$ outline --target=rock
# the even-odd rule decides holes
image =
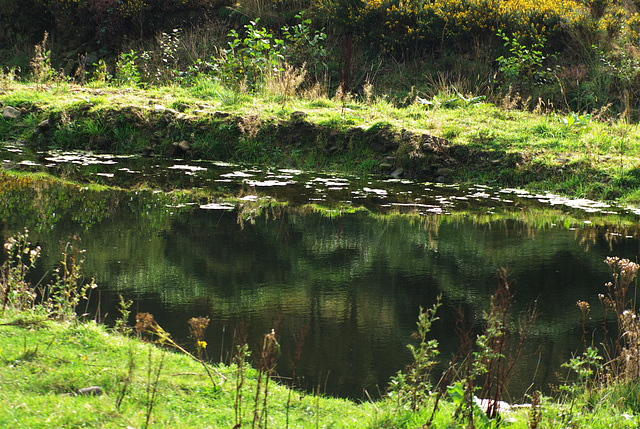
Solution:
[[[66,61],[62,67],[64,76],[68,76],[72,77],[75,75],[79,65],[77,59],[66,59]]]
[[[93,144],[98,148],[105,148],[110,145],[110,140],[107,138],[103,136],[98,136],[93,140]]]
[[[391,175],[394,179],[399,179],[397,178],[401,177],[404,172],[405,171],[401,168],[398,168],[392,172]]]
[[[95,104],[90,102],[89,102],[82,104],[78,109],[79,112],[85,113],[95,106]]]
[[[149,157],[153,155],[153,153],[154,149],[150,146],[146,146],[145,148],[140,151],[142,157]]]
[[[385,162],[381,162],[383,163],[379,164],[379,168],[388,170],[393,168],[393,164],[391,163]]]
[[[191,150],[191,146],[189,142],[185,140],[179,142],[175,142],[167,148],[166,156],[172,158],[176,157],[183,156],[189,151]]]
[[[94,52],[87,53],[85,59],[85,64],[90,65],[88,66],[97,65],[99,57],[97,52],[93,51]]]
[[[78,395],[95,396],[100,396],[104,394],[104,393],[103,389],[99,386],[92,386],[88,387],[82,388],[78,390]]]
[[[489,399],[481,399],[474,396],[474,401],[482,410],[486,411],[489,407],[489,405],[493,405],[494,401]],[[495,404],[498,412],[508,412],[511,410],[511,406],[507,403],[503,401],[496,401]]]
[[[34,131],[34,134],[37,135],[43,134],[51,128],[50,122],[49,119],[48,119],[41,121],[37,126]]]
[[[230,114],[226,112],[216,111],[213,116],[216,119],[222,119],[226,118],[230,116]]]
[[[166,110],[167,109],[163,106],[158,104],[154,104],[153,107],[153,111],[156,113],[164,113]]]
[[[446,178],[444,176],[441,176],[437,177],[436,181],[439,183],[444,183],[446,182]]]
[[[291,113],[290,117],[293,122],[301,122],[305,120],[308,116],[309,115],[305,112],[301,111],[295,111]]]
[[[448,168],[444,167],[443,168],[439,168],[436,172],[436,176],[446,176],[450,175],[452,170]]]
[[[207,114],[207,111],[198,109],[194,109],[196,110],[193,110],[193,114],[198,115],[202,115]]]
[[[21,113],[21,111],[10,106],[6,106],[3,111],[3,118],[6,119],[16,119],[20,117]]]
[[[402,140],[406,141],[411,139],[414,135],[414,133],[410,131],[407,130],[402,133]]]
[[[165,112],[170,113],[174,115],[178,115],[179,112],[175,109],[169,108],[165,108]]]
[[[422,134],[421,149],[426,152],[434,152],[447,145],[448,141],[445,139],[430,135],[431,134]]]
[[[374,140],[370,142],[369,147],[375,152],[383,152],[385,149],[384,145],[377,141]]]

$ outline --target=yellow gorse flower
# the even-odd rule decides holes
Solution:
[[[381,41],[386,51],[411,48],[419,40],[435,43],[447,42],[454,43],[456,39],[481,36],[494,37],[497,28],[509,33],[520,32],[519,37],[538,40],[542,37],[550,40],[564,31],[562,27],[563,22],[572,22],[579,16],[587,12],[584,6],[572,0],[365,0],[362,6],[351,18],[353,28],[360,29],[362,36],[373,42]],[[615,14],[615,19],[622,19],[620,12]]]

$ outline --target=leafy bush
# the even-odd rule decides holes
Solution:
[[[325,60],[327,54],[324,44],[327,35],[321,31],[312,31],[310,25],[312,20],[305,19],[302,14],[295,16],[301,21],[293,27],[286,26],[281,29],[284,38],[277,38],[273,32],[263,27],[258,28],[259,18],[244,26],[243,36],[233,29],[227,34],[231,38],[226,48],[222,49],[219,57],[213,59],[213,74],[226,84],[236,88],[245,87],[249,90],[255,90],[259,89],[267,77],[277,75],[283,72],[286,64],[295,64],[301,71],[310,65],[315,72],[319,72],[326,65]]]
[[[546,38],[542,38],[537,42],[533,43],[530,47],[521,44],[516,37],[510,38],[500,30],[496,33],[505,41],[505,47],[509,48],[510,56],[500,56],[497,60],[506,84],[516,84],[520,86],[538,85],[544,83],[551,76],[551,72],[543,67],[543,63],[547,58],[543,53]]]

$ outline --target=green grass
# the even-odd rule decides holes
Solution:
[[[213,383],[200,364],[184,354],[166,349],[114,332],[94,322],[56,322],[30,311],[19,313],[9,309],[0,314],[0,426],[7,428],[93,427],[98,428],[145,427],[150,398],[148,389],[155,387],[157,392],[150,415],[150,427],[212,428],[233,427],[236,422],[235,410],[237,371],[236,366],[216,365],[212,367]],[[260,427],[285,428],[288,422],[289,428],[420,428],[430,419],[433,402],[414,414],[390,397],[374,402],[356,403],[348,400],[298,392],[289,392],[288,388],[271,382],[267,405],[268,424]],[[576,402],[572,408],[566,403],[543,398],[541,427],[578,427],[587,423],[593,428],[616,427],[635,427],[639,423],[637,401],[637,385],[619,386],[605,390],[595,390]],[[253,417],[257,371],[248,369],[242,393],[242,427],[251,427]],[[436,428],[460,427],[455,418],[455,406],[445,399],[441,402],[433,422]],[[500,423],[494,421],[491,427],[529,428],[530,410],[521,409],[508,414]],[[99,385],[105,394],[99,396],[77,395],[78,389]],[[116,402],[126,384],[127,388],[119,408]],[[127,381],[130,360],[134,363],[129,385]],[[154,374],[161,368],[157,384]]]
[[[3,325],[0,329],[0,426],[8,428],[113,427],[144,427],[148,400],[149,368],[156,372],[162,357],[163,363],[157,387],[157,396],[151,415],[151,427],[233,427],[235,423],[234,407],[236,392],[233,366],[216,366],[213,384],[201,365],[183,354],[171,352],[123,335],[108,332],[104,327],[91,322],[81,323],[57,323],[7,311],[0,319],[2,323],[25,322],[21,325]],[[314,427],[316,420],[324,427],[371,427],[375,410],[372,404],[360,405],[344,400],[311,395],[303,395],[294,391],[290,405],[289,427]],[[268,415],[270,427],[285,427],[288,390],[280,385],[270,388]],[[243,391],[243,426],[250,426],[252,419],[256,372],[251,369]],[[127,363],[132,359],[134,363],[132,382],[118,410],[116,400],[127,376]],[[104,396],[80,396],[76,394],[81,387],[102,386]]]

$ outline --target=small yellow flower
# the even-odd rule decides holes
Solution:
[[[198,341],[197,344],[198,348],[202,348],[203,349],[207,347],[207,342],[205,341]]]

